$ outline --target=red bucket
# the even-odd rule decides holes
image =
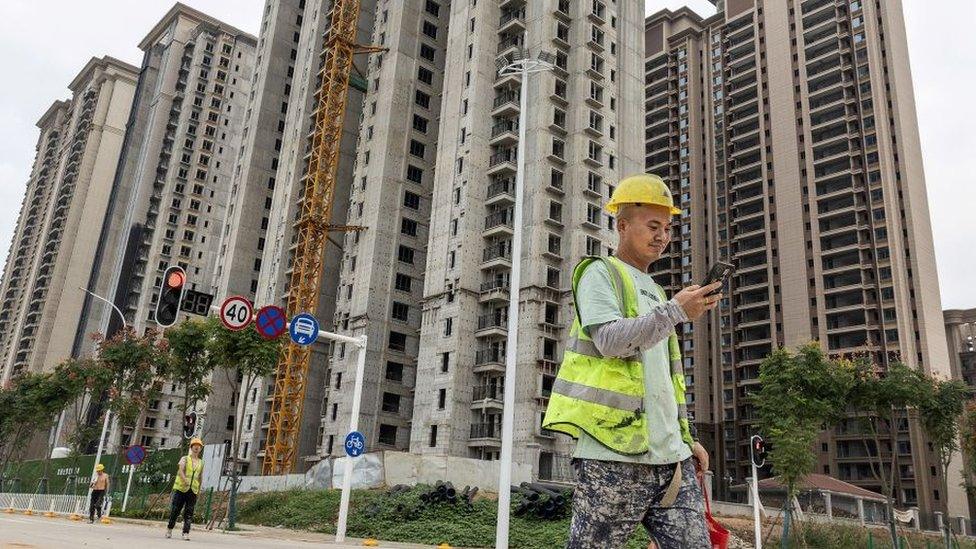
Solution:
[[[702,480],[700,478],[700,483],[705,500],[705,517],[706,523],[709,533],[711,545],[712,549],[727,549],[730,535],[729,531],[722,526],[719,522],[711,516],[709,500]]]

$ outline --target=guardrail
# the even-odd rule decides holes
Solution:
[[[85,495],[59,494],[0,493],[0,511],[11,513],[20,512],[27,515],[40,514],[50,517],[61,515],[80,518],[81,515],[87,512],[86,499]]]

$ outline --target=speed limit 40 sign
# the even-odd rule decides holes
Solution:
[[[249,325],[253,317],[253,306],[249,300],[241,296],[230,296],[222,303],[220,311],[220,319],[224,326],[230,330],[237,331],[244,329]]]

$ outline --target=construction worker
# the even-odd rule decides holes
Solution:
[[[639,523],[647,529],[659,549],[710,548],[709,537],[704,517],[704,499],[696,477],[708,469],[708,454],[695,438],[695,432],[686,415],[684,375],[675,325],[697,319],[719,304],[721,281],[704,287],[689,285],[669,299],[647,271],[669,246],[672,216],[680,213],[666,184],[656,175],[638,175],[622,179],[605,208],[616,216],[619,245],[614,257],[585,257],[575,268],[572,279],[576,315],[542,426],[578,438],[573,460],[579,477],[574,494],[569,549],[615,548],[624,546]]]
[[[110,482],[110,478],[104,471],[105,467],[101,462],[96,465],[96,473],[90,485],[91,490],[91,494],[89,512],[89,523],[94,523],[96,512],[99,519],[102,519],[102,509],[104,502],[104,498],[109,488]]]
[[[188,454],[180,459],[177,471],[177,477],[174,482],[171,509],[165,537],[170,539],[177,519],[182,510],[183,516],[183,522],[182,539],[189,541],[189,534],[193,517],[195,504],[199,493],[203,470],[203,462],[202,457],[203,443],[200,438],[193,438],[190,443],[190,449]]]

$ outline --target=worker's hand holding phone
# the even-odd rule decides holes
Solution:
[[[722,297],[721,288],[723,284],[731,275],[734,269],[730,263],[718,262],[712,266],[702,284],[689,286],[685,288],[674,296],[675,301],[681,306],[689,320],[695,320],[700,317],[706,312],[715,308],[718,304]]]

